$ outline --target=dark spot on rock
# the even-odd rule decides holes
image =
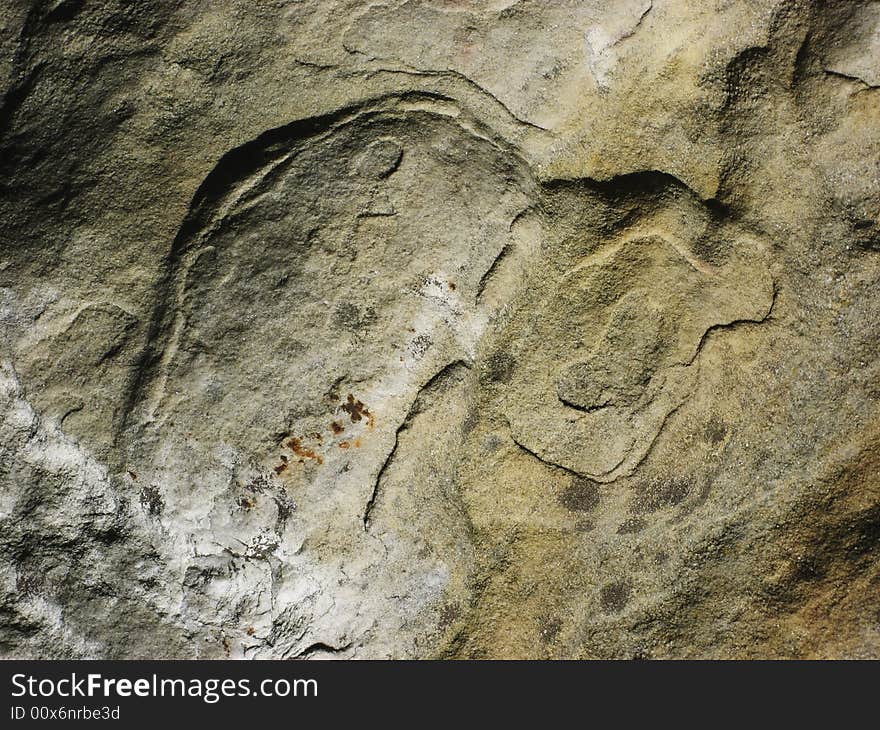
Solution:
[[[131,479],[136,480],[137,480],[137,474],[134,472],[130,470],[128,470],[127,473],[130,477]]]
[[[95,532],[95,537],[101,542],[108,545],[122,540],[125,534],[125,529],[120,524],[113,524],[106,527],[98,528]]]
[[[271,482],[263,474],[258,474],[249,480],[243,485],[245,489],[255,494],[263,493],[270,489],[272,486]]]
[[[84,5],[84,0],[60,0],[52,5],[46,15],[46,21],[51,22],[70,21],[81,11]]]
[[[356,306],[348,302],[343,302],[337,305],[334,315],[334,324],[341,328],[353,331],[359,329],[360,319],[360,312]]]
[[[254,627],[248,627],[246,630],[246,634],[249,636],[253,636],[255,634],[255,630]]]
[[[856,562],[869,555],[874,555],[880,547],[880,505],[875,505],[853,515],[847,527],[839,531],[841,536],[835,535],[835,542],[839,540],[843,545],[845,557],[852,562]]]
[[[286,526],[288,520],[293,512],[297,507],[286,491],[283,487],[279,493],[274,496],[274,500],[277,508],[277,518],[275,528],[276,533],[281,534]]]
[[[825,573],[820,557],[812,555],[800,555],[794,561],[794,565],[791,574],[791,579],[796,582],[808,582],[823,578]]]
[[[339,449],[349,449],[351,444],[347,441],[343,441],[338,444]]]
[[[479,421],[479,414],[476,408],[470,406],[461,425],[461,432],[463,436],[466,436],[475,429]]]
[[[337,305],[334,315],[334,323],[337,327],[354,332],[360,331],[365,329],[375,322],[377,318],[375,311],[371,309],[360,310],[357,306],[349,302],[343,302]]]
[[[325,400],[335,403],[340,400],[339,387],[344,378],[338,378],[330,387],[324,396]]]
[[[630,534],[635,534],[641,532],[646,526],[646,521],[638,517],[634,517],[622,523],[617,530],[617,534],[621,535]]]
[[[256,499],[245,496],[240,496],[236,501],[237,505],[241,508],[245,510],[249,510],[254,507],[256,503]]]
[[[694,484],[686,477],[674,477],[667,479],[655,479],[640,485],[634,505],[642,512],[653,512],[663,508],[680,504],[691,492]]]
[[[22,595],[34,595],[39,593],[43,585],[43,576],[36,573],[25,571],[16,571],[16,591]]]
[[[616,581],[605,586],[601,589],[600,596],[601,607],[605,613],[616,613],[622,611],[630,601],[632,590],[631,586],[625,581]]]
[[[420,359],[425,355],[433,343],[431,337],[426,334],[421,334],[412,339],[408,346],[408,349],[413,358]]]
[[[594,481],[584,478],[573,478],[571,482],[565,489],[560,498],[561,504],[571,511],[590,511],[596,508],[600,501],[600,495],[598,487]]]
[[[280,475],[282,473],[287,469],[289,465],[289,460],[283,453],[280,457],[281,463],[275,466],[274,469],[275,473]]]
[[[438,620],[438,628],[443,629],[447,628],[459,618],[461,613],[458,604],[450,604],[445,605],[441,610]]]
[[[150,515],[155,516],[161,515],[164,509],[164,501],[158,488],[153,485],[146,485],[141,489],[140,496],[140,504]]]
[[[546,617],[540,620],[540,639],[546,644],[552,643],[558,636],[562,627],[562,622],[559,618],[551,617]]]
[[[706,425],[704,436],[706,441],[712,445],[716,445],[724,440],[727,434],[727,427],[720,419],[714,418]]]
[[[495,453],[501,448],[504,442],[497,434],[491,433],[483,440],[483,446],[488,453]]]
[[[449,282],[449,286],[450,290],[455,291],[456,289],[456,284],[453,282]]]
[[[511,381],[515,367],[515,360],[508,352],[496,352],[487,360],[485,370],[485,379],[491,382],[508,383]]]
[[[344,427],[336,421],[332,421],[330,427],[333,433],[337,435],[341,434],[344,430]]]

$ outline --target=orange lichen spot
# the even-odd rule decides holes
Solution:
[[[330,427],[333,433],[337,435],[342,433],[344,431],[344,427],[336,421],[332,421]]]
[[[292,437],[288,440],[287,445],[297,456],[301,457],[300,463],[304,463],[304,459],[313,459],[319,464],[323,464],[323,457],[315,452],[315,451],[302,445],[302,440],[296,437]]]
[[[343,449],[347,449],[350,448],[350,443],[347,441],[343,441],[338,444],[339,448]]]
[[[361,446],[361,441],[360,439],[356,439],[354,442],[355,449],[356,448],[360,448]]]

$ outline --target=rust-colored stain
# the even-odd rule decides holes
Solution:
[[[359,422],[366,417],[368,421],[368,426],[372,431],[374,424],[374,418],[363,402],[355,398],[350,392],[347,397],[347,401],[341,405],[342,410],[348,413],[353,423]]]
[[[453,282],[449,282],[448,287],[449,285],[450,290],[455,291],[456,289],[456,284]]]
[[[303,446],[300,438],[292,437],[288,440],[287,445],[297,456],[301,457],[300,463],[304,463],[303,459],[313,459],[319,464],[323,464],[323,457],[311,449]]]
[[[305,464],[307,460],[313,460],[320,464],[324,464],[324,457],[308,446],[303,443],[307,440],[318,445],[314,448],[323,448],[326,433],[312,432],[299,437],[291,436],[281,443],[291,450],[297,458],[296,463]],[[358,423],[366,421],[366,426],[371,432],[374,428],[375,419],[369,408],[350,392],[343,403],[333,387],[327,396],[336,395],[338,404],[337,409],[337,414],[340,409],[349,416],[352,423]],[[329,430],[333,436],[337,437],[344,434],[346,429],[344,419],[335,419],[330,421]],[[362,444],[361,437],[353,440],[347,439],[337,442],[339,449],[361,448]],[[274,468],[276,474],[282,474],[294,461],[281,454],[281,461]]]
[[[275,473],[279,475],[287,469],[289,465],[289,460],[284,454],[280,455],[281,463],[274,467]]]
[[[253,627],[248,627],[246,630],[246,634],[249,636],[253,636],[255,633],[255,628]]]

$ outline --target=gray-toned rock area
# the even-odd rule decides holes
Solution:
[[[880,658],[880,2],[783,0],[332,0],[0,1],[0,656],[23,658],[665,658]]]

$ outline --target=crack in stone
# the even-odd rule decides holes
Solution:
[[[470,364],[462,359],[458,359],[447,364],[439,370],[422,385],[418,389],[405,417],[395,431],[394,443],[373,481],[371,492],[362,514],[363,531],[368,532],[371,526],[371,514],[379,495],[382,478],[395,457],[399,444],[400,435],[409,428],[412,420],[419,412],[421,396],[432,388],[449,373],[459,367],[470,369]]]

